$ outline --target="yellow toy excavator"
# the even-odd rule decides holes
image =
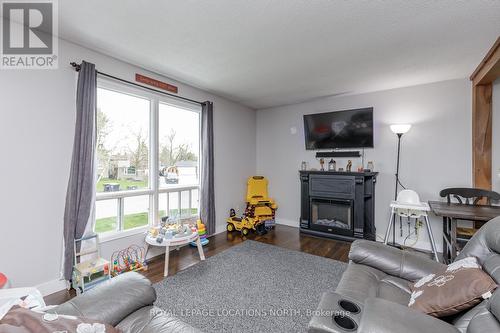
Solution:
[[[268,180],[262,176],[254,176],[248,178],[247,185],[246,206],[245,215],[253,217],[265,222],[267,229],[274,227],[275,223],[275,214],[277,207],[277,205],[273,199],[268,196]]]
[[[247,183],[246,206],[244,215],[240,218],[236,217],[235,210],[231,208],[230,216],[227,220],[227,231],[239,230],[245,237],[251,229],[260,234],[264,234],[269,229],[273,228],[275,224],[275,212],[277,208],[277,205],[273,199],[268,196],[268,180],[262,176],[253,176],[248,178]]]

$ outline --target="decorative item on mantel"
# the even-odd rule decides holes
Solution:
[[[351,172],[352,166],[352,161],[350,160],[349,159],[346,167],[346,172]]]
[[[332,159],[331,159],[328,164],[328,171],[336,171],[336,161]]]
[[[301,169],[302,171],[306,171],[307,169],[307,162],[303,161],[302,161],[301,165]]]
[[[373,161],[368,161],[366,170],[369,172],[373,171],[374,169],[374,165]]]
[[[325,162],[323,158],[320,158],[320,164],[321,168],[320,169],[321,171],[325,171],[324,166]]]

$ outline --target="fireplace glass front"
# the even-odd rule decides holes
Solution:
[[[351,200],[328,199],[312,198],[311,201],[311,228],[319,230],[348,235],[353,233],[352,202]]]

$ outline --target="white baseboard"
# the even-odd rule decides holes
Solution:
[[[295,227],[299,227],[299,221],[297,220],[292,220],[280,218],[276,218],[276,224],[286,225],[288,226]]]
[[[34,286],[43,294],[41,295],[46,296],[54,293],[59,291],[67,289],[68,285],[68,283],[66,280],[56,279]]]

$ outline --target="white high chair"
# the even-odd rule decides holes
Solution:
[[[431,245],[435,260],[439,262],[434,238],[428,217],[428,213],[430,210],[428,203],[420,201],[418,193],[412,190],[405,189],[400,192],[397,197],[397,200],[391,202],[390,206],[391,208],[391,218],[384,237],[384,243],[387,245],[391,230],[395,222],[395,217],[398,216],[402,218],[415,219],[416,222],[419,218],[423,218],[425,222]]]

